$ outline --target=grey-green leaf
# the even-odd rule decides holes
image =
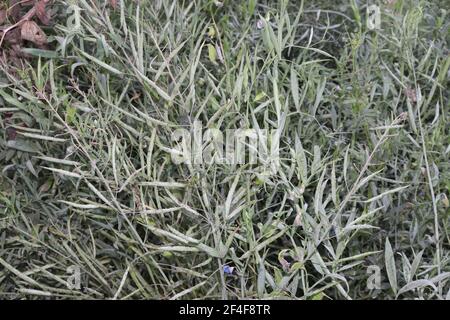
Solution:
[[[385,260],[386,270],[389,282],[394,293],[395,294],[397,294],[397,281],[396,268],[394,254],[390,243],[388,238],[386,238],[385,251]]]

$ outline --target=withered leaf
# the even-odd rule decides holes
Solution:
[[[2,25],[6,20],[6,10],[4,9],[0,9],[0,25]]]
[[[20,0],[13,0],[11,1],[10,2],[10,6],[8,12],[9,17],[14,21],[18,21],[20,19],[20,15],[21,7]]]
[[[6,55],[8,63],[7,62],[8,66],[14,66],[20,68],[22,67],[23,69],[23,66],[21,58],[23,56],[21,50],[21,46],[16,44],[14,45],[12,45],[10,49],[7,50]]]
[[[39,19],[43,24],[48,25],[50,24],[50,15],[46,7],[48,1],[44,0],[40,0],[35,3],[36,14]]]
[[[43,46],[47,43],[47,39],[45,34],[39,26],[33,21],[26,21],[22,24],[21,31],[21,36],[23,40],[27,40],[32,42],[39,46]]]
[[[21,5],[23,6],[27,6],[34,5],[36,1],[37,0],[22,0]]]
[[[16,129],[15,129],[11,127],[7,127],[6,130],[6,138],[7,142],[9,140],[15,140],[17,135]]]
[[[6,42],[10,44],[11,45],[21,44],[22,40],[21,38],[21,34],[20,30],[16,28],[17,29],[10,30],[10,31],[6,33],[4,40]]]

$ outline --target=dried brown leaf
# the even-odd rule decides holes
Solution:
[[[32,42],[39,46],[44,46],[47,42],[47,38],[45,34],[39,26],[33,21],[26,21],[22,24],[21,31],[21,35],[23,40],[27,40]]]
[[[3,40],[11,45],[21,44],[22,43],[21,34],[20,30],[16,28],[11,30],[7,33],[6,34]]]
[[[48,25],[50,24],[50,14],[47,9],[46,6],[48,2],[49,1],[43,0],[39,0],[41,1],[37,1],[35,5],[36,13],[36,14],[39,19],[43,24]]]
[[[17,133],[16,129],[15,129],[11,127],[7,127],[6,130],[6,138],[7,142],[9,140],[15,140],[17,135]]]
[[[11,1],[10,2],[10,6],[8,12],[9,17],[14,21],[18,21],[20,19],[20,15],[21,7],[20,0],[13,0]]]
[[[22,5],[20,6],[27,6],[34,5],[36,1],[37,0],[22,0],[20,4]]]
[[[1,9],[0,12],[0,25],[2,25],[6,20],[6,11],[5,9]]]

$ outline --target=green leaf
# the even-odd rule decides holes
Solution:
[[[73,123],[73,122],[75,119],[76,112],[77,110],[76,108],[71,106],[67,106],[66,111],[66,122],[69,124]]]
[[[0,90],[0,95],[4,98],[6,102],[22,110],[26,109],[25,105],[20,102],[20,101],[8,94],[4,91],[1,88]]]
[[[395,260],[392,248],[388,238],[386,238],[385,251],[385,262],[388,279],[394,294],[397,294],[397,280],[396,269]]]
[[[217,56],[217,52],[215,48],[212,44],[209,44],[207,45],[208,49],[208,55],[211,62],[215,63],[216,61]]]
[[[266,274],[265,268],[262,262],[261,261],[258,273],[257,284],[257,289],[258,295],[260,298],[264,295],[265,289],[265,284]]]
[[[41,49],[29,48],[23,48],[22,50],[24,53],[29,54],[33,56],[43,57],[46,58],[50,58],[50,59],[59,57],[58,53],[55,51],[45,50]]]
[[[297,110],[299,110],[300,106],[299,89],[298,83],[298,79],[296,71],[294,67],[291,67],[290,75],[291,89],[292,94],[294,102],[294,104]]]
[[[421,280],[419,280],[413,281],[402,287],[398,292],[397,296],[398,296],[406,292],[419,288],[427,286],[431,286],[432,287],[436,290],[436,286],[434,285],[432,281],[423,279]]]
[[[118,75],[122,75],[123,73],[115,68],[100,60],[94,57],[83,51],[80,51],[81,54],[93,62],[97,64],[107,70],[113,73]]]
[[[322,300],[324,296],[325,295],[321,292],[320,292],[316,294],[311,297],[311,300]]]
[[[264,91],[261,91],[255,96],[254,101],[255,102],[257,102],[264,98],[266,95]]]
[[[16,140],[9,140],[6,144],[8,148],[10,148],[15,149],[19,151],[32,153],[36,153],[40,152],[40,150],[34,143],[24,140],[18,139]]]

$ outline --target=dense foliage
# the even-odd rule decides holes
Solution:
[[[5,36],[1,47],[0,100],[0,297],[5,298],[229,299],[244,298],[343,299],[449,299],[449,212],[450,172],[449,106],[450,22],[444,1],[373,1],[381,11],[381,26],[369,29],[366,1],[247,1],[81,0],[77,1],[48,1],[40,7],[44,20],[34,15],[13,30],[22,30],[22,38]],[[197,119],[206,127],[220,130],[261,128],[274,131],[280,138],[280,169],[273,174],[266,164],[176,164],[170,155],[177,142],[172,139],[173,130],[190,127]],[[18,4],[17,21],[31,9],[30,4]],[[4,30],[15,23],[4,14]]]

